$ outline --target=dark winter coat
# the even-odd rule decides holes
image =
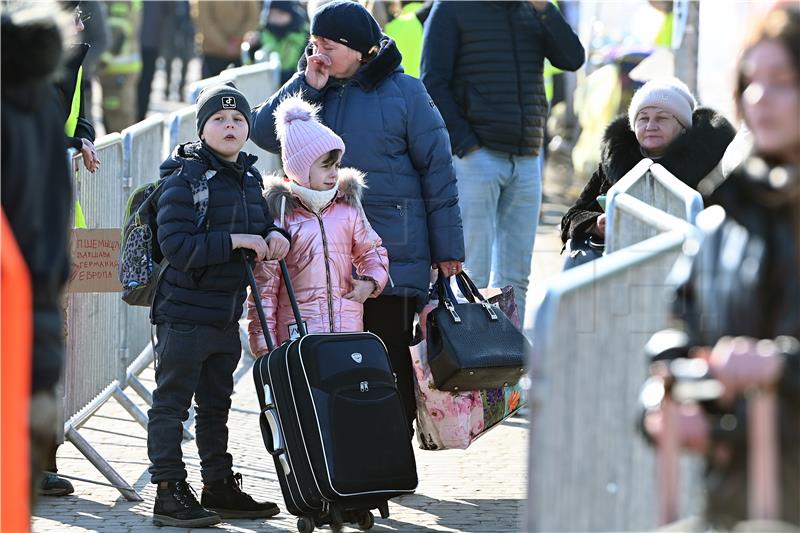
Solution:
[[[240,152],[237,164],[222,161],[200,141],[179,145],[172,154],[161,166],[161,175],[165,180],[158,203],[158,241],[165,258],[169,263],[162,276],[153,305],[152,318],[154,323],[168,322],[224,326],[240,319],[246,294],[247,278],[240,252],[232,250],[231,234],[253,234],[265,236],[276,229],[262,194],[262,179],[254,165],[257,157]],[[210,169],[217,173],[208,180],[209,198],[205,224],[198,228],[190,183]]]
[[[605,132],[601,147],[601,161],[576,202],[563,217],[561,223],[562,242],[585,235],[594,226],[596,219],[604,211],[595,198],[602,195],[640,161],[644,158],[634,132],[630,129],[627,116],[621,116],[611,122]],[[657,162],[689,186],[696,189],[699,182],[716,167],[735,135],[735,129],[723,116],[708,108],[698,108],[693,113],[693,126],[673,141],[668,150]]]
[[[800,333],[800,231],[792,219],[798,207],[796,173],[794,197],[787,191],[777,191],[766,186],[771,168],[758,159],[750,159],[733,172],[721,186],[709,196],[709,201],[722,207],[709,212],[700,223],[704,238],[700,251],[680,261],[675,270],[675,280],[679,285],[674,305],[676,317],[684,326],[689,338],[688,346],[714,346],[722,336],[744,336],[761,339],[787,338],[781,345],[786,357],[779,389],[779,420],[781,451],[779,462],[782,519],[800,527],[800,455],[796,452],[800,437]],[[740,440],[727,464],[709,460],[707,516],[712,523],[727,529],[747,516],[747,455],[744,440]],[[744,401],[740,399],[738,407],[722,409],[737,416],[741,434],[745,435]],[[712,445],[724,436],[722,431],[712,432]],[[673,355],[689,356],[687,351]]]
[[[77,88],[76,84],[78,72],[90,48],[88,44],[83,43],[71,47],[67,53],[62,71],[56,84],[56,88],[60,97],[62,122],[62,131],[70,114],[73,96]],[[80,139],[86,139],[94,143],[95,137],[95,131],[91,123],[86,117],[86,108],[85,96],[82,92],[81,97],[79,114],[76,128],[73,136],[67,138],[67,147],[80,150],[82,144]],[[86,81],[86,75],[84,71],[82,80]]]
[[[319,92],[306,82],[304,73],[307,55],[301,58],[298,73],[253,114],[253,140],[264,149],[277,153],[281,147],[276,138],[273,112],[283,98],[301,91],[305,99],[321,105],[321,120],[344,139],[346,149],[341,165],[355,168],[365,173],[370,187],[364,192],[363,205],[368,219],[388,250],[390,262],[390,283],[382,294],[426,298],[431,264],[439,261],[464,259],[464,245],[456,181],[445,124],[421,82],[402,73],[401,56],[392,40],[384,37],[378,55],[363,67],[349,80],[332,80]]]
[[[2,205],[30,272],[33,290],[33,391],[52,390],[58,381],[63,364],[64,344],[63,340],[62,291],[67,280],[71,261],[67,239],[71,225],[72,190],[68,170],[64,137],[64,124],[52,80],[62,54],[61,35],[54,21],[32,21],[18,25],[3,15],[0,48],[2,52],[2,106],[0,110],[2,166],[0,170]]]
[[[460,157],[476,145],[515,155],[537,155],[542,145],[548,108],[544,85],[543,62],[546,57],[555,67],[574,72],[583,64],[585,57],[584,49],[576,35],[555,6],[551,5],[543,12],[537,12],[528,1],[438,1],[434,5],[425,26],[421,67],[421,78],[442,114],[449,130],[453,153]]]

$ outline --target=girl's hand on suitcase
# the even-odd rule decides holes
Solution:
[[[367,281],[356,279],[351,280],[353,286],[352,290],[343,296],[343,298],[363,304],[376,289],[376,284],[371,281]]]
[[[231,238],[232,250],[243,248],[252,250],[256,255],[256,260],[262,261],[267,253],[267,243],[261,236],[248,234],[231,234]]]
[[[289,251],[290,247],[289,241],[279,233],[275,232],[270,232],[266,238],[267,249],[265,257],[266,260],[280,260],[285,258]]]

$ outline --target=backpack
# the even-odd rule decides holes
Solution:
[[[157,206],[162,191],[161,188],[167,178],[158,181],[148,183],[137,188],[130,194],[124,216],[125,223],[122,230],[118,271],[119,279],[122,285],[122,300],[130,305],[151,307],[161,275],[168,265],[168,261],[164,257],[157,240]],[[209,170],[190,183],[193,196],[197,227],[208,226],[206,218],[209,197],[208,188],[208,180],[217,172]]]

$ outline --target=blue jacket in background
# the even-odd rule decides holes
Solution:
[[[389,252],[391,280],[383,295],[416,296],[422,302],[427,296],[431,263],[449,260],[464,260],[464,246],[455,172],[453,167],[448,134],[442,118],[421,81],[403,73],[400,54],[392,40],[384,36],[379,53],[349,80],[330,79],[320,92],[306,82],[304,73],[306,57],[301,58],[299,70],[281,89],[254,112],[252,138],[258,146],[278,154],[280,145],[276,137],[273,112],[284,97],[302,92],[304,98],[321,106],[320,119],[344,139],[346,149],[341,166],[357,168],[367,174],[367,186],[362,201],[367,217]]]
[[[240,253],[232,251],[231,233],[266,235],[276,229],[262,194],[262,179],[254,165],[257,157],[241,152],[236,164],[221,160],[200,141],[180,144],[168,159],[162,163],[160,171],[163,182],[157,210],[158,240],[162,252],[169,263],[160,280],[152,309],[152,321],[157,324],[166,322],[225,326],[240,319],[246,294],[247,278]],[[217,172],[208,181],[209,202],[205,220],[198,226],[191,184],[211,168]]]
[[[544,128],[548,110],[543,73],[545,57],[556,67],[573,72],[584,63],[585,52],[577,36],[552,3],[542,12],[536,11],[528,1],[437,1],[434,5],[425,25],[420,77],[442,114],[449,130],[453,153],[460,157],[477,145],[513,155],[538,155],[544,138]]]

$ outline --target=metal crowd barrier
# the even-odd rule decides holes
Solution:
[[[615,199],[618,194],[625,193],[657,209],[673,216],[687,221],[693,224],[696,216],[703,208],[702,195],[681,181],[662,166],[649,159],[644,159],[608,190],[607,213],[607,227],[611,227],[615,213]],[[625,246],[617,243],[617,234],[607,230],[606,245],[607,254],[617,250]]]
[[[113,396],[138,420],[143,414],[121,390],[120,383],[125,373],[126,359],[126,324],[120,310],[121,302],[118,293],[73,293],[67,295],[66,323],[67,327],[64,383],[65,435],[128,500],[137,501],[142,500],[135,491],[92,447],[78,432],[83,423]],[[88,228],[120,228],[125,199],[123,193],[123,146],[121,137],[117,132],[100,138],[95,145],[101,165],[94,175],[85,170],[80,154],[74,156],[71,162],[76,195],[81,204]]]
[[[606,248],[609,253],[616,251],[646,240],[659,234],[688,225],[686,221],[668,214],[625,193],[616,194],[607,219],[607,235]]]
[[[188,141],[197,140],[196,123],[196,105],[190,105],[170,114],[167,124],[167,142],[164,153],[165,157],[171,153],[177,145]]]
[[[663,233],[563,273],[551,283],[541,297],[533,333],[534,348],[530,371],[532,416],[529,459],[529,492],[524,531],[641,531],[657,527],[656,473],[654,454],[638,431],[638,393],[646,377],[647,364],[643,346],[652,334],[668,325],[670,287],[666,279],[688,239],[695,240],[696,230],[685,222]],[[682,517],[698,512],[702,499],[699,480],[700,460],[691,458],[682,458]],[[642,216],[663,219],[650,224],[661,228],[676,219],[650,208]]]

